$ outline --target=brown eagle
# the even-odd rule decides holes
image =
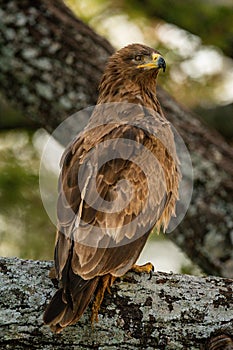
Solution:
[[[87,126],[66,149],[61,160],[61,172],[59,182],[59,195],[57,208],[58,226],[55,249],[55,274],[60,288],[53,297],[44,314],[44,322],[49,325],[54,332],[59,332],[65,327],[78,321],[90,302],[95,297],[92,308],[92,321],[97,320],[98,310],[102,302],[105,290],[109,290],[116,277],[122,276],[129,270],[150,272],[153,267],[150,263],[140,266],[135,265],[151,231],[155,228],[159,231],[161,224],[165,230],[175,209],[180,178],[179,165],[171,126],[164,116],[159,102],[156,96],[156,81],[159,70],[166,68],[165,61],[158,51],[141,44],[131,44],[121,49],[110,57],[99,87],[99,98]]]

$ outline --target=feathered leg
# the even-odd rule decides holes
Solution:
[[[91,323],[98,322],[98,312],[101,306],[104,296],[106,289],[111,295],[111,291],[110,288],[113,284],[115,280],[117,277],[112,276],[111,274],[106,274],[108,275],[105,275],[100,279],[99,284],[97,288],[97,292],[92,307]],[[152,276],[152,274],[154,270],[154,267],[152,263],[149,262],[141,266],[134,264],[130,270],[131,271],[138,273],[146,273],[150,274],[150,279]]]
[[[111,293],[111,292],[110,288],[113,284],[116,278],[110,274],[106,274],[108,275],[104,275],[100,280],[99,284],[97,288],[97,292],[95,298],[92,308],[91,323],[98,322],[98,312],[101,306],[104,296],[106,290],[106,288],[110,295]]]

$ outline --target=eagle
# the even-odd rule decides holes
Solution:
[[[141,44],[130,44],[114,53],[109,59],[99,87],[99,96],[87,126],[74,139],[67,147],[62,157],[58,191],[57,215],[58,221],[54,256],[55,264],[55,277],[58,282],[59,288],[51,300],[44,313],[44,323],[49,325],[52,331],[58,333],[67,326],[74,324],[78,321],[91,301],[93,300],[91,322],[98,321],[98,311],[103,300],[105,291],[109,291],[116,278],[122,276],[129,270],[151,273],[153,266],[150,262],[140,267],[135,264],[152,230],[159,232],[161,227],[165,231],[175,210],[181,176],[174,138],[170,124],[164,115],[156,95],[156,82],[160,68],[165,72],[166,64],[164,58],[157,50]]]

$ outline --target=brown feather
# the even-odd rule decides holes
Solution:
[[[116,52],[110,59],[99,87],[99,99],[87,126],[66,149],[61,161],[62,167],[59,184],[58,213],[58,231],[55,250],[55,264],[57,275],[61,288],[54,296],[45,313],[44,319],[54,331],[58,331],[79,319],[89,303],[101,277],[110,274],[114,276],[122,276],[134,265],[140,254],[153,227],[159,230],[161,225],[166,228],[173,213],[178,194],[180,175],[174,140],[170,125],[164,116],[156,96],[156,80],[159,69],[139,69],[133,59],[137,55],[148,58],[156,51],[143,45],[133,44]],[[148,186],[148,176],[150,181]]]

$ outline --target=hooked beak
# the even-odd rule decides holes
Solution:
[[[164,71],[165,73],[166,65],[164,58],[161,55],[157,53],[153,53],[151,57],[146,63],[138,65],[137,68],[155,69],[163,69],[163,73]]]

